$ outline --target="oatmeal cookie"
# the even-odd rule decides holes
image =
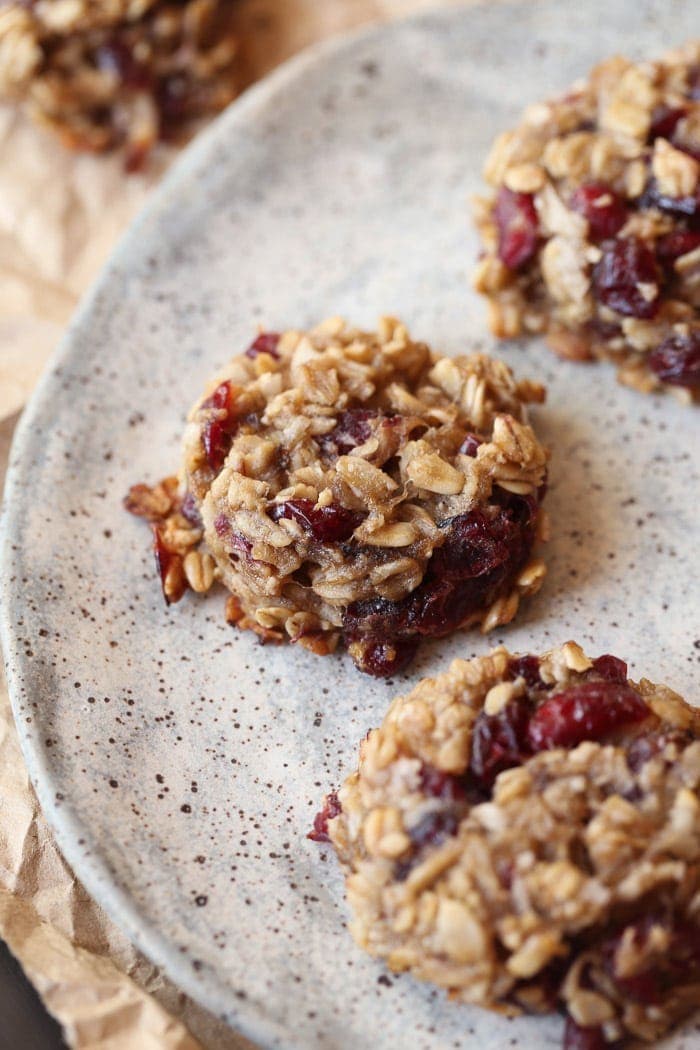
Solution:
[[[542,656],[512,656],[502,647],[471,661],[457,660],[440,678],[423,680],[412,692],[393,701],[381,727],[370,732],[360,748],[359,769],[327,800],[310,837],[332,842],[346,871],[353,934],[359,945],[391,966],[447,988],[452,998],[510,1014],[561,1009],[567,1014],[565,1047],[594,1050],[628,1037],[653,1040],[700,1003],[700,714],[664,685],[628,681],[626,664],[610,655],[591,660],[571,641]]]
[[[484,248],[475,275],[475,287],[489,298],[491,328],[502,338],[543,332],[558,355],[575,360],[610,359],[618,365],[618,380],[642,391],[671,388],[684,400],[700,399],[700,41],[695,41],[655,62],[634,64],[619,56],[604,62],[562,97],[526,109],[521,124],[497,138],[486,164],[484,176],[497,193],[476,200],[476,219]]]
[[[544,526],[540,504],[545,490],[546,454],[526,420],[526,402],[543,400],[544,390],[536,383],[515,380],[508,367],[479,353],[450,360],[411,339],[403,323],[384,317],[377,332],[362,332],[334,318],[308,332],[262,333],[244,353],[235,357],[190,413],[184,441],[183,504],[172,503],[142,486],[131,491],[130,508],[155,522],[156,544],[166,597],[175,601],[189,580],[188,560],[198,574],[202,557],[207,563],[195,590],[217,577],[230,591],[228,618],[270,640],[291,640],[322,654],[331,651],[342,638],[360,670],[386,676],[409,662],[421,636],[443,636],[465,625],[480,624],[484,631],[513,619],[521,597],[538,590],[546,569],[530,553]]]
[[[236,95],[236,41],[231,25],[232,0],[13,0],[0,6],[0,96],[22,100],[34,118],[57,133],[67,147],[98,152],[125,146],[127,168],[138,169],[156,140],[177,138],[189,122],[222,109]]]

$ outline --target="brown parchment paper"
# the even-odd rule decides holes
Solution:
[[[252,1050],[253,1045],[190,1000],[133,947],[86,892],[63,859],[40,810],[23,763],[4,679],[0,670],[0,935],[20,962],[51,1013],[60,1021],[69,1046],[82,1050]],[[0,105],[0,491],[3,484],[11,437],[18,415],[78,301],[117,239],[172,159],[172,151],[160,151],[146,174],[124,178],[119,157],[72,156],[10,107]],[[434,6],[427,0],[237,0],[243,81],[252,82],[304,46],[343,30]]]

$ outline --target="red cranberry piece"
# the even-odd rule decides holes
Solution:
[[[648,355],[647,360],[650,369],[665,383],[692,389],[700,387],[700,329],[694,329],[685,334],[678,333],[670,335]]]
[[[659,309],[659,273],[653,253],[641,240],[635,237],[628,237],[609,242],[603,246],[603,256],[594,268],[592,277],[594,294],[598,301],[621,314],[642,319],[652,319]],[[650,286],[651,298],[644,294],[639,285]]]
[[[348,540],[363,519],[363,515],[354,512],[338,504],[330,504],[324,507],[316,507],[312,499],[296,499],[273,505],[269,515],[277,522],[280,518],[290,518],[295,520],[318,541],[326,543]]]
[[[431,765],[423,764],[420,771],[420,788],[423,793],[432,797],[451,802],[464,801],[466,797],[464,782],[462,778],[440,770]]]
[[[434,566],[441,574],[450,573],[452,579],[477,577],[491,571],[505,562],[509,558],[511,542],[517,530],[508,512],[500,508],[497,513],[491,516],[480,510],[465,513],[440,524],[447,532],[445,543],[434,554]]]
[[[651,179],[644,193],[639,202],[642,208],[655,207],[676,216],[688,218],[691,224],[700,211],[700,187],[694,195],[682,197],[672,197],[662,193],[659,189],[655,180]],[[686,148],[683,152],[692,152]]]
[[[700,100],[700,66],[695,66],[689,71],[688,78],[688,95],[691,100]]]
[[[649,135],[649,141],[653,142],[656,138],[661,137],[669,140],[672,138],[678,123],[686,114],[686,109],[679,107],[671,107],[664,104],[655,108],[652,114],[652,120]]]
[[[256,358],[260,353],[265,353],[276,359],[280,359],[277,350],[278,343],[281,337],[279,333],[271,332],[264,332],[259,335],[247,349],[244,354],[250,358]]]
[[[667,275],[672,276],[676,273],[672,266],[678,258],[695,250],[700,246],[700,233],[691,231],[677,230],[663,236],[657,243],[656,248],[657,256]]]
[[[312,831],[308,833],[307,838],[317,842],[329,842],[328,827],[328,821],[339,815],[342,809],[336,792],[331,792],[325,797],[322,809],[315,817]]]
[[[510,660],[508,667],[508,676],[510,680],[514,680],[519,677],[523,677],[530,688],[535,689],[540,689],[546,687],[540,676],[540,662],[537,656],[531,655],[525,655]]]
[[[219,514],[214,521],[214,528],[218,536],[225,540],[227,549],[232,559],[237,561],[239,554],[249,560],[253,545],[249,539],[239,532],[233,530],[229,518],[224,514]]]
[[[662,1001],[663,995],[661,984],[656,974],[648,971],[628,977],[616,979],[616,984],[625,997],[637,1002],[645,1004],[656,1004]]]
[[[596,673],[607,680],[624,684],[627,682],[627,663],[614,656],[609,654],[605,654],[593,660],[593,667]]]
[[[418,848],[438,845],[447,838],[455,834],[459,826],[460,820],[458,813],[450,809],[428,813],[410,832],[411,843]]]
[[[380,416],[379,410],[370,408],[351,408],[339,413],[335,428],[327,434],[316,439],[326,453],[338,456],[347,454],[355,448],[367,441],[372,431],[371,422]]]
[[[476,457],[478,448],[483,443],[483,439],[476,435],[470,433],[465,438],[459,448],[459,453],[469,456],[473,458]]]
[[[511,269],[518,269],[530,260],[536,252],[538,239],[538,219],[533,196],[529,194],[514,192],[505,187],[500,187],[494,209],[494,217],[498,230],[498,255],[502,262]]]
[[[228,431],[225,424],[217,420],[210,420],[205,423],[202,432],[202,441],[206,458],[212,470],[217,471],[221,468],[230,449],[232,436]]]
[[[599,340],[606,341],[611,340],[619,336],[622,330],[620,324],[604,321],[599,318],[594,318],[586,323],[585,327],[589,331]]]
[[[590,181],[582,184],[573,193],[570,200],[570,208],[584,216],[588,223],[590,235],[593,240],[601,240],[615,236],[627,220],[627,209],[624,201],[606,182]]]
[[[187,491],[182,501],[181,508],[182,515],[194,526],[200,528],[202,527],[202,521],[200,513],[194,497],[192,493]]]
[[[375,644],[378,639],[396,645],[397,641],[417,635],[441,637],[460,627],[477,611],[488,607],[508,586],[525,561],[534,542],[534,525],[538,504],[536,499],[515,497],[504,492],[494,496],[503,504],[484,511],[471,512],[443,521],[440,526],[445,532],[445,543],[432,554],[422,584],[402,600],[372,599],[352,603],[344,612],[344,629],[346,638],[353,643],[353,655],[362,670],[362,658],[355,656],[363,639],[368,639]]]
[[[623,928],[605,943],[602,948],[606,969],[622,994],[633,1001],[648,1004],[657,1004],[663,1001],[666,993],[678,985],[694,983],[700,968],[700,928],[683,920],[656,915],[648,915],[638,921]],[[657,925],[664,925],[671,935],[668,947],[648,970],[628,976],[618,976],[615,971],[615,955],[623,936],[632,937],[634,945],[643,950],[652,928]]]
[[[162,139],[167,140],[175,136],[179,125],[187,119],[189,106],[192,97],[188,85],[187,77],[180,72],[160,79],[154,93],[159,119],[159,134]]]
[[[641,736],[632,741],[626,752],[626,760],[629,767],[633,772],[638,772],[644,764],[660,752],[665,744],[665,737],[656,735],[654,736]]]
[[[238,422],[235,416],[235,407],[232,386],[228,380],[218,386],[210,397],[202,402],[201,409],[217,409],[217,416],[207,420],[202,429],[202,442],[206,458],[212,470],[219,471],[231,447],[232,441],[238,426]]]
[[[375,677],[388,677],[402,671],[413,659],[418,643],[415,637],[398,637],[390,635],[384,638],[372,636],[363,637],[351,644],[351,654],[358,669]]]
[[[152,88],[153,81],[148,69],[141,64],[135,57],[132,49],[122,40],[115,37],[105,42],[96,49],[95,56],[96,64],[99,70],[119,79],[124,87],[136,90],[148,90]]]
[[[201,408],[205,409],[212,408],[223,410],[229,412],[233,409],[231,383],[227,380],[218,385],[211,395],[202,402]]]
[[[627,685],[612,681],[589,680],[570,687],[550,697],[536,711],[529,722],[528,733],[529,743],[534,751],[560,747],[572,748],[584,740],[601,740],[625,725],[638,722],[647,717],[649,708],[637,692]]]
[[[483,711],[478,715],[473,727],[469,771],[476,782],[483,788],[490,789],[499,773],[516,765],[520,765],[532,751],[528,739],[528,726],[531,708],[527,700],[522,697],[509,702],[498,714],[490,716]]]
[[[589,1027],[583,1027],[576,1024],[572,1017],[567,1016],[562,1045],[562,1050],[611,1050],[611,1044],[606,1042],[603,1030],[601,1026]]]
[[[231,522],[225,514],[219,514],[214,521],[214,528],[218,536],[223,537],[228,535],[231,531]]]
[[[231,549],[231,557],[235,559],[237,555],[241,555],[245,558],[251,560],[250,557],[252,550],[252,542],[239,532],[230,531],[228,538],[228,545]]]

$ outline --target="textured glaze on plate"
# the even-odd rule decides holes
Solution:
[[[492,134],[509,124],[525,99],[559,89],[611,50],[651,55],[698,29],[695,3],[593,2],[577,6],[553,2],[453,11],[382,29],[302,58],[253,91],[202,137],[173,172],[124,242],[77,318],[53,369],[28,409],[15,447],[5,523],[3,623],[14,706],[30,769],[63,849],[89,888],[133,939],[195,997],[268,1046],[335,1048],[557,1047],[562,1026],[556,1018],[511,1020],[446,1002],[444,996],[405,977],[394,977],[355,949],[345,929],[341,880],[330,855],[304,837],[323,792],[354,766],[357,741],[380,720],[390,696],[458,655],[482,653],[489,643],[472,634],[424,647],[410,674],[391,684],[360,676],[345,657],[319,659],[299,649],[263,647],[223,623],[223,594],[163,608],[143,525],[122,512],[119,500],[132,481],[156,479],[176,466],[184,411],[211,372],[248,341],[256,324],[305,326],[332,312],[370,326],[379,312],[394,311],[439,349],[457,353],[472,339],[487,347],[483,305],[467,292],[467,271],[477,248],[465,205]],[[554,451],[548,503],[554,526],[547,584],[514,625],[488,641],[536,651],[574,635],[592,653],[610,650],[630,660],[633,671],[674,685],[692,700],[700,658],[695,562],[700,414],[679,408],[670,397],[646,399],[614,384],[611,368],[558,363],[543,347],[500,351],[519,372],[547,380],[551,399],[534,417]],[[692,1022],[667,1043],[678,1048],[698,1041]]]

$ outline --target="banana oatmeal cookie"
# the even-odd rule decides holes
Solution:
[[[135,485],[127,498],[127,508],[153,521],[157,556],[167,600],[178,600],[188,585],[202,592],[217,578],[232,592],[227,609],[228,618],[270,640],[291,640],[322,654],[332,651],[342,638],[360,670],[386,676],[409,663],[422,636],[442,636],[474,623],[487,630],[513,619],[521,597],[539,589],[546,569],[530,552],[546,527],[540,506],[546,485],[546,454],[526,420],[525,403],[544,399],[543,387],[527,380],[516,382],[508,367],[479,353],[450,360],[411,339],[403,323],[384,317],[377,332],[361,332],[334,318],[308,332],[262,333],[244,353],[234,358],[190,413],[184,441],[184,473],[180,489],[173,478],[154,489]]]
[[[176,138],[187,123],[220,110],[235,96],[237,84],[234,63],[238,45],[231,27],[232,0],[11,0],[0,4],[0,96],[24,100],[33,118],[55,131],[68,147],[98,152],[124,145],[127,168],[137,169],[156,140]]]
[[[502,338],[543,332],[558,355],[575,360],[610,359],[618,365],[618,380],[642,391],[671,387],[684,400],[700,400],[700,41],[694,41],[656,61],[636,65],[619,56],[604,62],[562,97],[526,109],[521,124],[497,138],[486,164],[484,176],[497,193],[476,200],[476,220],[484,246],[474,285],[489,298],[491,328]]]
[[[360,946],[399,970],[448,988],[451,998],[510,1014],[561,1009],[567,1016],[564,1046],[572,1050],[598,1050],[632,1037],[652,1041],[700,1004],[700,713],[663,685],[628,681],[626,664],[610,655],[590,660],[574,642],[540,656],[512,656],[502,647],[479,659],[455,661],[447,673],[425,681],[392,703],[381,727],[370,732],[360,748],[359,768],[336,794],[329,795],[309,837],[333,844],[346,871],[353,935]]]

